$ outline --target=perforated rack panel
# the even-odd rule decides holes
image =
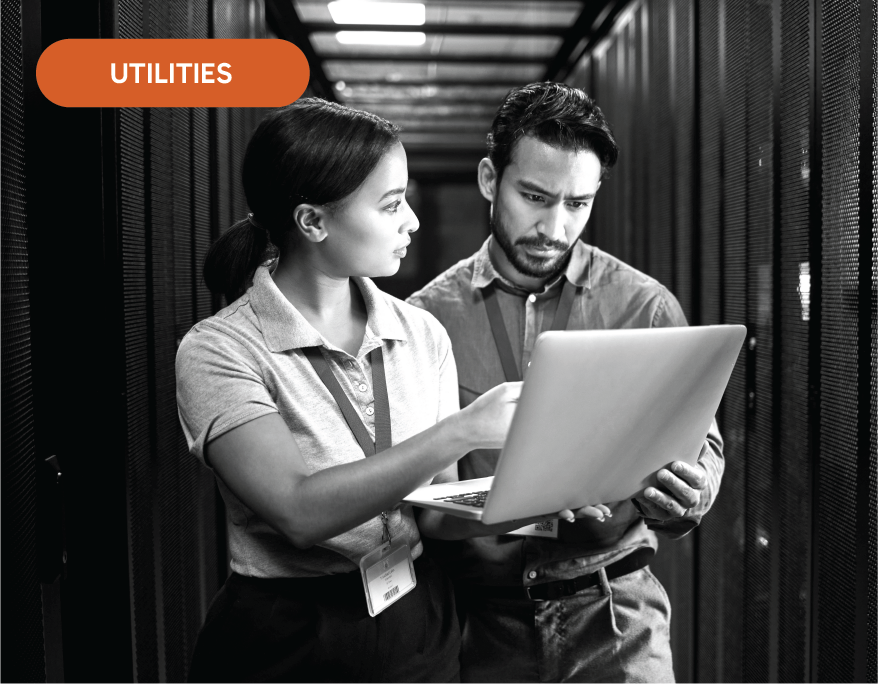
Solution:
[[[216,516],[217,496],[213,476],[189,454],[177,415],[174,362],[178,345],[193,324],[213,313],[213,298],[204,285],[200,271],[212,238],[247,213],[240,178],[240,165],[247,140],[259,117],[249,110],[154,109],[120,109],[121,226],[125,312],[128,442],[129,559],[136,677],[142,681],[184,681],[195,640],[210,602],[228,571],[224,560],[217,557],[218,548],[225,548]],[[119,0],[119,33],[121,38],[208,38],[213,24],[216,37],[259,37],[263,13],[260,3],[152,0]]]
[[[21,0],[2,0],[2,9],[2,162],[2,219],[2,361],[2,385],[3,389],[2,436],[3,472],[2,481],[4,550],[7,561],[3,575],[4,614],[2,677],[3,681],[46,681],[41,598],[36,563],[36,468],[31,359],[31,337],[26,203],[25,138]]]
[[[858,155],[859,3],[851,0],[827,0],[822,3],[822,70],[823,98],[821,105],[823,129],[822,161],[822,309],[820,361],[820,457],[817,494],[817,526],[820,551],[817,570],[818,601],[817,649],[818,657],[816,678],[821,681],[854,681],[854,643],[850,636],[855,632],[854,611],[842,609],[856,595],[856,563],[852,561],[855,547],[856,507],[837,505],[838,492],[856,491],[857,431],[858,247]]]
[[[780,130],[781,134],[780,319],[783,356],[780,366],[779,411],[779,486],[778,515],[781,530],[780,555],[778,649],[778,681],[806,681],[807,630],[803,629],[809,618],[809,561],[812,548],[810,531],[811,513],[810,480],[811,476],[809,426],[809,361],[810,292],[805,292],[810,283],[809,227],[811,168],[810,152],[812,143],[809,127],[810,110],[809,31],[810,27],[808,6],[795,0],[784,0],[781,6],[781,53]]]
[[[621,163],[605,181],[596,202],[595,222],[585,238],[657,278],[677,295],[690,318],[703,324],[739,322],[748,326],[748,342],[732,375],[718,417],[725,444],[726,469],[718,499],[697,531],[695,548],[664,541],[656,564],[676,571],[665,581],[676,611],[696,616],[691,635],[674,626],[676,669],[681,680],[690,666],[696,681],[849,681],[858,666],[875,681],[876,498],[876,251],[874,217],[859,216],[859,207],[875,204],[875,159],[860,160],[860,106],[866,106],[875,121],[875,88],[860,81],[861,8],[872,13],[871,68],[875,69],[875,3],[863,0],[688,2],[684,0],[641,0],[589,57],[588,69],[574,70],[577,85],[590,89],[619,133]],[[857,482],[868,479],[868,517],[857,511]],[[690,564],[696,604],[689,614],[692,589],[677,580]],[[867,573],[868,596],[856,594],[859,572]],[[868,633],[861,648],[853,637],[862,618]],[[869,454],[858,447],[860,435],[869,435]],[[872,231],[869,249],[859,243],[863,231]],[[871,162],[871,180],[859,178]],[[857,534],[869,539],[858,549]]]

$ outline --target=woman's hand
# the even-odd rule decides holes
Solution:
[[[474,402],[459,412],[460,427],[470,444],[470,449],[485,448],[501,448],[505,442],[522,387],[523,382],[508,382],[497,386],[477,398]]]
[[[606,517],[613,517],[610,510],[605,504],[599,504],[594,506],[586,506],[575,510],[565,509],[559,512],[555,517],[559,518],[571,523],[576,519],[589,517],[594,518],[603,523]]]

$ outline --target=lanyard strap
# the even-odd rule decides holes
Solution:
[[[320,378],[335,400],[356,440],[367,457],[388,449],[392,444],[392,437],[389,404],[383,356],[381,346],[370,352],[375,406],[375,442],[373,442],[363,421],[345,393],[321,352],[320,347],[315,346],[303,348],[303,352]]]
[[[511,344],[493,283],[489,283],[482,290],[483,298],[492,332],[503,369],[506,381],[511,382],[521,381],[521,376],[515,361]],[[580,288],[574,285],[565,278],[563,288],[552,324],[549,330],[556,331],[566,330],[575,297]]]

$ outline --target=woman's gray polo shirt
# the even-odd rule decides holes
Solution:
[[[367,278],[354,278],[365,300],[368,318],[364,340],[355,357],[326,341],[278,290],[266,266],[261,266],[246,294],[213,316],[195,325],[182,341],[176,356],[177,398],[180,419],[191,453],[204,462],[204,446],[219,435],[258,417],[277,411],[290,429],[307,465],[315,471],[365,458],[333,398],[303,354],[303,347],[319,346],[342,387],[374,439],[374,400],[369,352],[379,346],[383,348],[394,445],[422,431],[459,409],[456,368],[447,333],[432,315],[382,292]],[[242,502],[217,478],[227,511],[232,571],[256,577],[305,577],[354,571],[360,558],[380,543],[382,528],[378,517],[307,550],[297,549]],[[421,554],[422,546],[411,508],[406,506],[390,515],[391,536],[407,540],[415,558]]]

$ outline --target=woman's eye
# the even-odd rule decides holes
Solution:
[[[384,208],[388,213],[393,214],[397,213],[398,209],[402,202],[401,200],[398,200]]]

